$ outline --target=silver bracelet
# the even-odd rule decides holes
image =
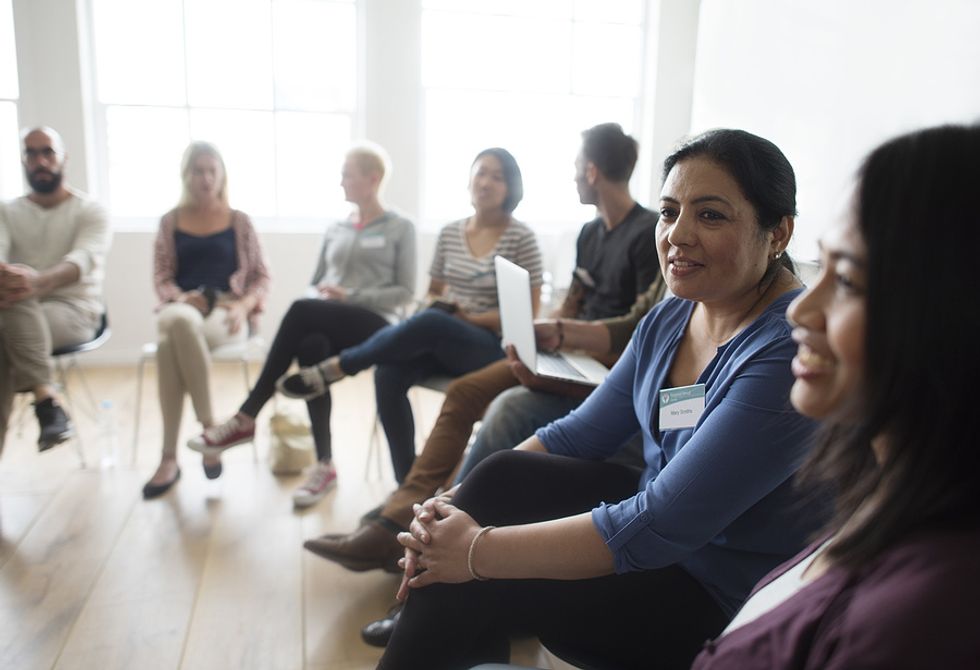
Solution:
[[[474,580],[481,581],[488,581],[490,578],[481,576],[474,570],[473,561],[476,545],[478,541],[483,535],[496,528],[495,526],[486,526],[481,529],[474,537],[469,548],[467,559],[467,565],[471,576]]]

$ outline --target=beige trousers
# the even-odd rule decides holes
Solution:
[[[189,393],[197,419],[204,425],[213,424],[213,414],[210,384],[210,351],[220,346],[245,342],[248,336],[247,325],[234,334],[229,333],[225,322],[226,310],[218,305],[206,318],[195,308],[184,303],[169,303],[160,310],[157,317],[158,335],[157,361],[158,369],[158,389],[163,422],[163,458],[175,458],[185,395]]]
[[[0,309],[0,454],[3,448],[13,402],[14,395],[54,381],[51,351],[56,348],[93,339],[100,318],[63,300],[41,300],[31,299],[19,302],[8,308]]]

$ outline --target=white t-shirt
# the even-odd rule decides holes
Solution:
[[[785,602],[812,581],[802,578],[807,569],[824,551],[833,538],[826,541],[812,553],[804,558],[795,565],[751,596],[745,603],[722,633],[724,635],[738,628],[751,622]]]

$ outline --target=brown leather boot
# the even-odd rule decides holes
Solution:
[[[372,521],[361,526],[350,534],[327,534],[315,539],[308,540],[303,544],[304,548],[323,558],[333,561],[352,571],[363,571],[379,569],[395,573],[402,572],[396,563],[404,554],[404,549],[398,542],[395,534],[376,521]]]

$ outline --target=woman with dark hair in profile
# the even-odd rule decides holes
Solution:
[[[715,130],[692,139],[666,158],[656,242],[663,274],[673,296],[658,304],[638,326],[629,346],[602,385],[572,414],[546,427],[512,451],[499,452],[478,465],[451,496],[426,500],[400,541],[406,546],[405,577],[398,597],[408,598],[379,668],[460,668],[508,659],[510,634],[533,634],[574,665],[593,668],[687,668],[707,638],[717,636],[742,602],[755,580],[800,550],[823,516],[789,512],[798,500],[790,480],[802,462],[814,425],[788,405],[794,346],[784,310],[802,289],[785,254],[795,223],[795,178],[789,162],[773,143],[740,130]],[[644,442],[645,470],[600,461],[639,432]]]
[[[980,321],[974,295],[962,291],[976,284],[976,256],[980,241],[976,196],[980,175],[980,127],[945,126],[905,135],[876,148],[861,168],[852,211],[846,221],[825,235],[821,245],[822,271],[816,283],[788,309],[799,350],[792,367],[797,378],[790,397],[801,413],[826,420],[820,441],[803,471],[803,481],[826,485],[836,495],[836,513],[820,541],[764,579],[720,639],[708,646],[695,663],[695,669],[814,668],[979,668],[980,664],[977,605],[980,600],[980,416],[975,405],[980,363],[976,342]]]
[[[315,365],[301,368],[298,373],[281,378],[276,387],[286,396],[309,400],[323,394],[331,383],[376,365],[375,383],[378,411],[389,445],[396,479],[402,483],[415,458],[414,416],[406,393],[411,386],[434,374],[457,376],[471,372],[503,357],[499,334],[500,326],[493,258],[498,254],[527,269],[531,276],[534,307],[536,311],[543,274],[540,253],[533,230],[511,216],[524,195],[521,173],[514,157],[502,148],[492,148],[479,152],[471,167],[469,186],[474,215],[442,227],[430,270],[431,279],[428,291],[428,308],[400,323],[382,329],[360,344],[346,349]]]

